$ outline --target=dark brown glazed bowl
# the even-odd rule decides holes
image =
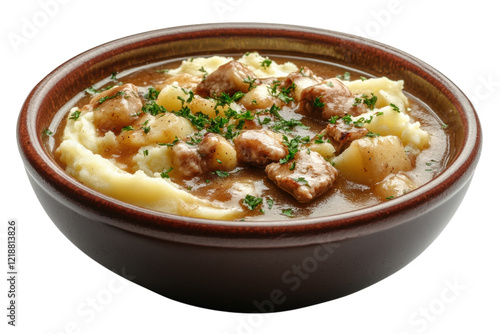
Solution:
[[[271,312],[298,308],[342,297],[374,284],[402,268],[420,254],[440,233],[452,217],[464,197],[480,155],[481,129],[473,106],[460,90],[443,75],[418,59],[386,45],[346,34],[303,27],[266,24],[215,24],[171,28],[134,35],[99,46],[75,57],[54,70],[33,89],[22,108],[18,122],[18,144],[30,182],[44,209],[63,234],[84,252],[101,264],[138,284],[169,298],[190,304],[213,309],[243,312]],[[449,127],[451,137],[451,155],[447,169],[429,183],[410,193],[386,203],[346,213],[325,217],[282,221],[233,222],[187,218],[136,207],[105,196],[82,185],[66,173],[55,161],[50,151],[51,139],[42,133],[46,128],[53,129],[57,121],[56,113],[75,95],[111,73],[161,60],[203,55],[246,52],[250,50],[263,53],[315,58],[367,71],[371,74],[405,80],[405,91],[427,103]]]

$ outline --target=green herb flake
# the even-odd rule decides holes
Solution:
[[[149,123],[150,119],[149,119],[147,120],[142,124],[141,128],[144,132],[146,134],[150,132],[151,128],[151,127],[146,125]]]
[[[284,209],[282,210],[282,214],[288,217],[292,218],[293,216],[293,209],[289,208],[288,209]]]
[[[80,117],[81,113],[81,111],[80,110],[76,110],[70,114],[69,119],[71,120],[75,120],[75,121]]]
[[[151,88],[148,88],[148,92],[144,95],[145,99],[148,100],[152,101],[157,99],[159,95],[160,92],[153,87],[149,87]]]
[[[246,205],[253,211],[256,208],[261,204],[262,204],[263,200],[262,198],[258,197],[249,194],[244,198],[243,203]]]
[[[267,205],[268,203],[268,208],[269,210],[272,209],[272,208],[274,204],[274,200],[272,199],[266,199]]]
[[[255,82],[257,78],[253,78],[249,76],[247,78],[243,79],[243,82],[249,85],[248,90],[249,91],[253,90],[251,89],[258,87],[255,84]]]
[[[400,111],[399,107],[392,103],[390,103],[390,105],[394,111],[395,111],[399,113]]]
[[[44,129],[42,133],[47,136],[52,136],[54,134],[50,129],[46,128],[47,129]]]
[[[164,171],[160,174],[161,177],[165,179],[169,179],[171,177],[168,175],[173,169],[173,167],[170,167],[168,170]]]
[[[321,97],[323,96],[318,96],[320,97],[316,97],[313,102],[313,106],[316,108],[323,108],[325,105],[325,103],[321,102]]]
[[[301,183],[306,185],[310,185],[309,184],[306,178],[302,177],[299,177],[295,179],[292,178],[292,180],[297,181],[295,182]]]
[[[229,173],[225,171],[216,170],[214,173],[221,178],[224,178],[229,176]]]
[[[98,100],[98,103],[101,104],[108,100],[113,99],[120,96],[124,96],[126,94],[125,91],[118,91],[118,92],[111,96],[107,96],[103,97]]]
[[[266,69],[270,67],[269,66],[272,64],[272,60],[268,58],[266,58],[266,59],[262,61],[260,65],[264,68]]]
[[[133,131],[134,129],[134,127],[130,125],[128,126],[126,126],[121,129],[121,131]]]

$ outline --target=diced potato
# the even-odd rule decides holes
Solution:
[[[175,115],[171,113],[167,113],[148,118],[147,123],[143,123],[142,128],[137,127],[132,131],[122,131],[120,135],[117,138],[122,147],[138,148],[142,146],[161,143],[171,143],[178,138],[182,139],[194,133],[195,129],[187,119]],[[149,128],[149,131],[145,131],[144,128]]]
[[[238,102],[242,104],[245,108],[249,110],[256,109],[267,109],[272,107],[272,105],[276,103],[276,99],[270,94],[268,90],[267,85],[262,84],[252,89],[242,98]]]
[[[210,170],[216,170],[229,171],[235,169],[237,164],[237,156],[236,151],[233,146],[228,140],[223,137],[219,135],[213,134],[207,134],[200,145],[199,153],[205,157],[208,166]]]
[[[309,146],[310,149],[320,154],[324,158],[328,160],[334,157],[335,153],[335,149],[332,144],[325,142],[323,143],[314,143]]]
[[[399,173],[397,174],[390,174],[380,182],[375,185],[374,189],[374,193],[380,197],[384,199],[391,199],[405,194],[411,191],[417,187],[416,183],[406,175],[403,173]]]
[[[165,108],[169,111],[180,111],[183,105],[183,100],[185,101],[189,99],[189,95],[188,91],[179,87],[171,85],[166,85],[160,92],[157,99],[157,103]]]
[[[395,136],[383,136],[381,137],[366,137],[353,141],[349,147],[341,154],[334,159],[335,166],[344,177],[351,181],[371,186],[384,179],[387,175],[401,171],[407,171],[412,168],[410,160],[407,156],[400,139]]]
[[[217,106],[217,101],[213,99],[208,99],[195,95],[191,96],[189,90],[171,85],[167,85],[161,90],[157,100],[158,104],[164,107],[169,111],[180,111],[184,105],[189,108],[192,114],[196,114],[200,112],[214,119],[218,115],[223,115],[230,107],[236,110],[242,109],[237,104],[233,103],[229,106]]]

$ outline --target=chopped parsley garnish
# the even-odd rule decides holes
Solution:
[[[44,129],[42,133],[47,136],[52,136],[54,134],[50,129],[46,128],[47,129]]]
[[[352,106],[356,106],[362,103],[366,105],[370,110],[373,110],[377,101],[378,98],[372,92],[372,97],[370,98],[365,94],[362,95],[361,98],[357,97],[355,97],[355,102]]]
[[[280,163],[283,164],[293,159],[295,155],[298,151],[299,149],[299,145],[301,141],[301,137],[299,136],[294,137],[293,139],[289,140],[287,136],[283,136],[283,144],[287,146],[288,148],[288,153],[286,157],[279,160]]]
[[[128,126],[126,126],[121,129],[121,131],[133,131],[134,129],[134,127],[130,125]]]
[[[199,112],[195,114],[192,113],[190,108],[186,107],[182,107],[180,111],[176,112],[174,112],[175,115],[183,117],[189,120],[193,126],[195,126],[198,130],[202,130],[205,126],[206,125],[210,123],[210,117],[200,112]]]
[[[273,105],[270,109],[266,109],[265,112],[268,112],[277,119],[271,127],[275,132],[280,131],[289,132],[293,130],[297,125],[305,129],[310,128],[306,126],[301,122],[295,119],[289,119],[287,120],[279,114],[280,108],[273,104]],[[264,119],[264,123],[260,124],[266,124],[270,123],[270,120]]]
[[[352,80],[351,79],[351,75],[350,72],[345,71],[343,75],[337,75],[337,78],[341,80],[348,81]]]
[[[324,134],[319,134],[314,141],[314,143],[319,144],[325,143],[325,141],[323,139]]]
[[[258,87],[255,84],[255,82],[257,78],[251,78],[249,75],[247,78],[243,79],[243,82],[249,85],[248,90],[249,91],[253,90],[251,89]]]
[[[169,147],[171,147],[178,143],[180,140],[176,135],[175,138],[173,142],[171,143],[170,143],[163,144]]]
[[[203,79],[203,81],[205,80],[207,75],[208,75],[208,72],[204,69],[203,65],[199,70],[202,74],[203,73],[202,81]]]
[[[153,116],[157,116],[160,113],[165,113],[168,111],[164,107],[156,103],[155,101],[151,100],[145,103],[142,108],[141,107],[142,112],[149,114]]]
[[[262,61],[260,65],[264,68],[266,69],[272,64],[272,60],[268,58],[266,58],[266,59]]]
[[[297,179],[293,179],[293,178],[291,179],[299,183],[302,183],[306,185],[310,185],[309,184],[306,178],[302,177],[298,177]]]
[[[379,135],[381,134],[371,132],[370,130],[365,136],[366,137],[370,137],[372,138],[381,136]]]
[[[143,149],[143,154],[144,156],[148,156],[149,154],[149,152],[146,148],[144,151]]]
[[[225,107],[223,106],[229,105],[233,102],[238,100],[242,98],[245,94],[240,91],[238,91],[231,96],[223,91],[217,98],[217,96],[213,97],[217,102],[215,106],[215,109],[220,106],[221,107]]]
[[[313,107],[318,108],[323,108],[325,105],[325,103],[321,102],[321,96],[317,97],[316,97],[313,102]]]
[[[98,103],[101,104],[108,100],[113,99],[120,96],[124,96],[126,94],[125,91],[118,91],[118,92],[111,96],[107,96],[103,97],[98,100]]]
[[[216,170],[214,173],[218,176],[222,178],[228,177],[229,175],[229,173],[225,171]],[[222,163],[221,161],[220,163]]]
[[[173,167],[170,167],[168,170],[164,171],[160,174],[161,177],[167,179],[171,177],[168,175],[173,169]]]
[[[287,104],[295,100],[294,99],[294,98],[289,96],[291,93],[296,87],[295,83],[292,83],[290,86],[286,87],[281,87],[278,91],[278,87],[280,87],[281,83],[281,82],[277,80],[275,81],[274,81],[272,86],[267,87],[269,94],[273,96],[278,98]]]
[[[256,208],[261,204],[263,203],[263,198],[258,197],[248,194],[247,194],[243,201],[243,203],[249,207],[249,209],[253,211]]]
[[[149,123],[150,119],[148,119],[142,124],[141,128],[144,132],[146,134],[150,132],[151,128],[151,127],[146,125]]]
[[[158,97],[160,92],[153,87],[149,87],[151,88],[148,88],[148,92],[143,96],[147,99],[145,100],[151,100],[149,101],[156,100]]]
[[[288,209],[284,209],[282,210],[282,214],[288,217],[293,217],[293,209],[289,208]]]
[[[268,205],[268,209],[272,209],[272,208],[274,204],[274,200],[269,198],[270,199],[266,199],[266,201]]]
[[[394,111],[395,111],[399,113],[400,111],[399,107],[392,103],[390,103],[390,105]]]
[[[76,120],[80,117],[81,111],[79,110],[75,110],[75,111],[71,113],[69,119],[72,120]]]

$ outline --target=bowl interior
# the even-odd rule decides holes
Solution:
[[[478,151],[479,126],[472,106],[459,89],[444,76],[426,64],[408,54],[379,43],[350,35],[296,26],[240,24],[220,24],[179,27],[149,32],[128,37],[99,46],[73,58],[52,72],[31,92],[20,116],[20,133],[25,130],[29,136],[25,138],[19,138],[21,149],[36,169],[50,170],[52,179],[60,183],[62,178],[68,178],[57,163],[50,151],[55,139],[44,134],[45,129],[54,130],[72,105],[67,102],[86,88],[107,77],[114,71],[120,72],[140,66],[172,59],[184,59],[192,56],[224,54],[239,54],[249,51],[257,51],[266,55],[279,55],[312,58],[363,71],[375,76],[385,76],[394,80],[404,80],[406,92],[427,104],[450,129],[450,156],[448,166],[457,165],[456,169],[445,172],[441,179],[448,179],[466,163],[465,169],[472,164],[471,152]],[[435,186],[431,185],[415,192],[413,198]],[[34,161],[35,156],[41,157],[46,167],[41,166],[40,160]],[[442,182],[436,179],[430,183]],[[390,203],[385,206],[395,205]]]

